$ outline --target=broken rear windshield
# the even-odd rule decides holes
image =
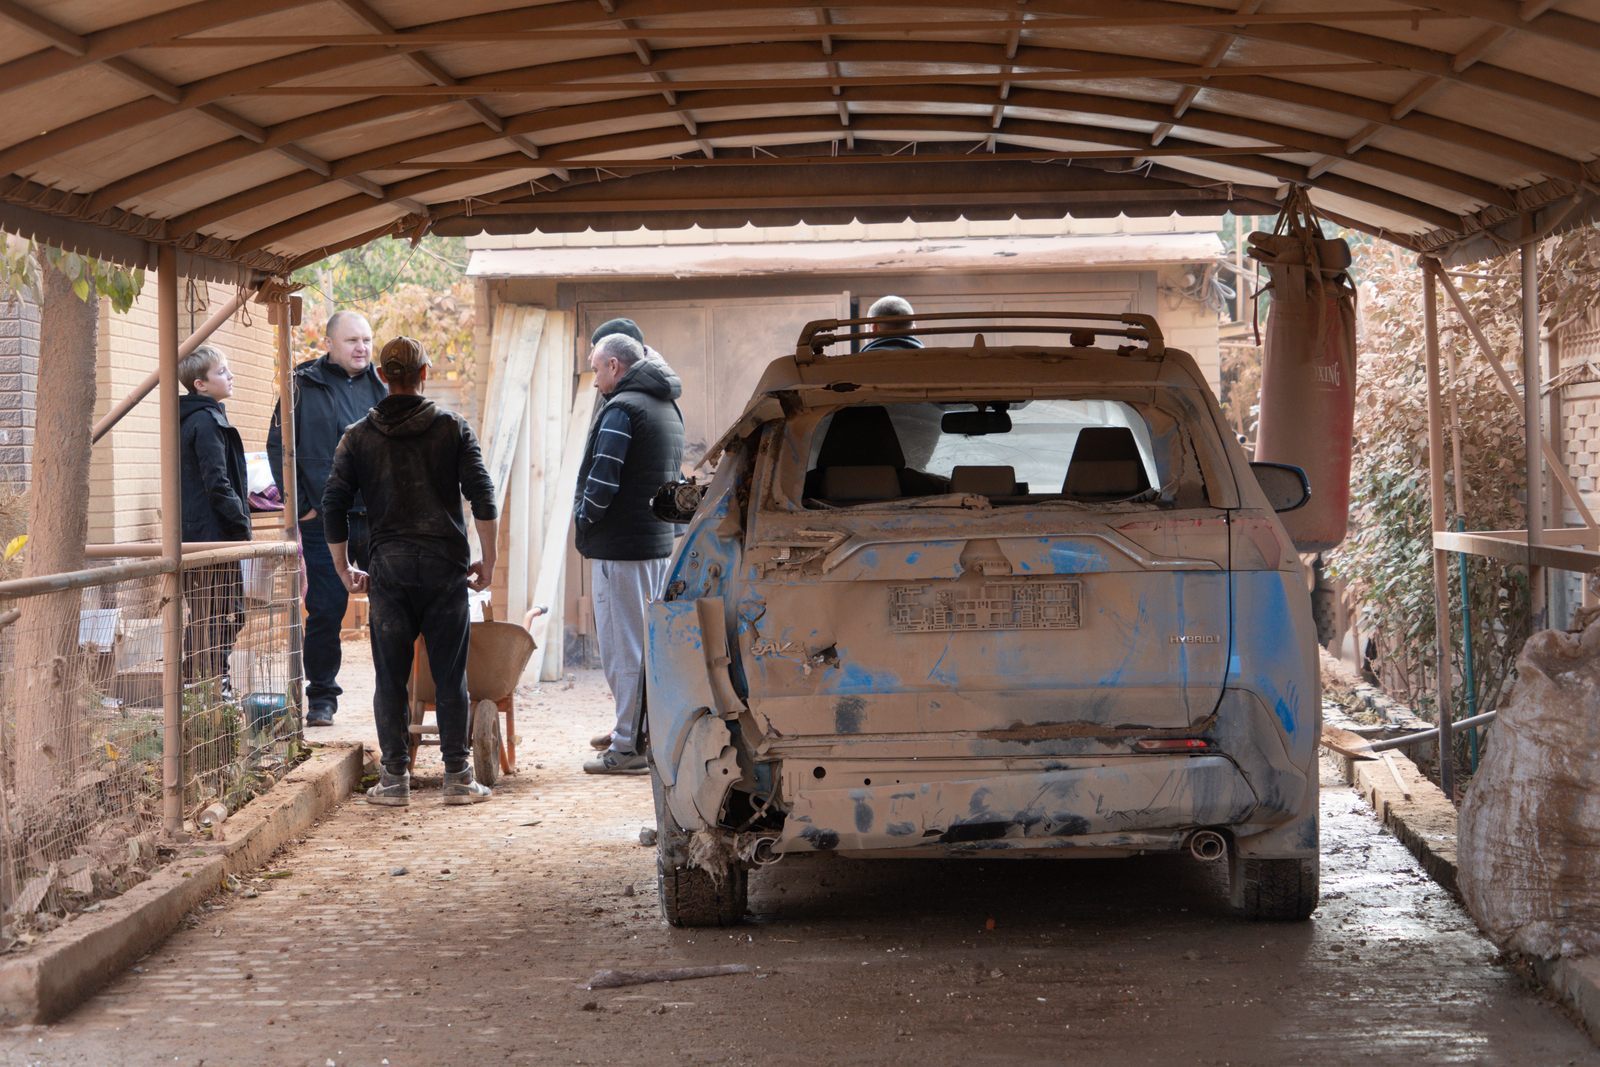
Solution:
[[[788,418],[779,446],[770,502],[782,511],[862,507],[996,507],[1032,504],[1080,506],[1189,504],[1203,501],[1203,487],[1189,438],[1176,417],[1153,404],[1110,399],[1004,399],[979,402],[892,402],[800,411]]]

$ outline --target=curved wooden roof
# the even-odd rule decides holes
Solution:
[[[686,0],[315,0],[118,0],[0,0],[0,225],[129,261],[167,242],[199,261],[278,273],[385,234],[553,231],[993,217],[1273,213],[1287,184],[1301,183],[1330,218],[1447,259],[1475,259],[1527,234],[1593,219],[1600,181],[1600,0],[1226,0],[1031,0],[798,4]]]

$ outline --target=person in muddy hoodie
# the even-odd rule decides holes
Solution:
[[[497,515],[492,482],[473,431],[459,415],[442,410],[422,396],[431,362],[420,342],[401,336],[385,344],[376,365],[391,392],[347,431],[337,447],[321,504],[334,566],[347,590],[369,594],[370,636],[375,672],[374,712],[383,769],[380,781],[366,792],[369,803],[401,807],[409,803],[409,712],[407,688],[417,636],[424,639],[434,680],[439,741],[444,764],[443,799],[445,804],[471,804],[489,799],[490,789],[474,780],[469,761],[467,666],[469,641],[468,590],[480,591],[490,585],[496,560]],[[369,573],[349,565],[347,513],[359,493],[366,501],[370,528]],[[471,563],[462,497],[470,501],[481,550],[481,560]]]
[[[590,430],[579,473],[575,514],[577,550],[591,562],[591,591],[602,666],[615,700],[616,719],[606,750],[583,766],[591,774],[647,774],[646,759],[636,750],[636,721],[641,703],[648,602],[660,596],[674,542],[674,526],[653,516],[649,500],[662,483],[679,478],[684,442],[683,418],[675,402],[682,392],[680,379],[662,359],[646,358],[644,345],[624,331],[600,336],[588,358],[604,403]]]

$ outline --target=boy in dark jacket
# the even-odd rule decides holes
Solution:
[[[229,424],[222,403],[233,394],[233,377],[224,354],[214,346],[203,345],[179,362],[178,373],[188,394],[180,397],[181,494],[183,510],[182,536],[185,542],[247,541],[252,538],[245,456],[239,432]],[[235,638],[243,624],[244,608],[240,565],[236,562],[192,568],[184,572],[183,583],[189,616],[184,635],[184,680],[217,679],[220,697],[232,697],[227,666]]]
[[[433,676],[440,749],[444,762],[443,803],[457,805],[487,801],[491,790],[474,780],[469,761],[467,666],[469,640],[468,591],[488,588],[496,564],[497,526],[493,486],[473,431],[460,416],[440,409],[422,395],[430,361],[420,342],[401,336],[384,345],[376,366],[390,393],[345,432],[336,449],[321,504],[333,564],[347,590],[368,593],[375,681],[374,712],[383,770],[380,782],[367,790],[368,803],[400,807],[409,803],[409,711],[407,688],[417,636],[424,640]],[[349,565],[349,515],[357,495],[365,501],[370,523],[369,572]],[[471,563],[462,497],[470,501],[483,556]]]

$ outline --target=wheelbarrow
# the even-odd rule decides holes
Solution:
[[[514,689],[536,646],[533,636],[521,626],[503,622],[472,622],[471,627],[467,671],[469,703],[469,731],[476,779],[492,786],[502,771],[509,774],[515,771]],[[409,683],[409,723],[410,765],[414,771],[418,749],[422,744],[439,744],[437,722],[424,722],[425,713],[435,707],[435,688],[423,640],[417,639]],[[505,724],[502,732],[498,713],[504,713]]]

